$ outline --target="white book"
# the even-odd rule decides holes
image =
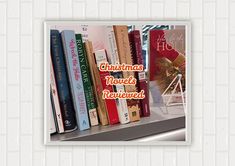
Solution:
[[[49,112],[50,110],[49,118],[50,124],[49,128],[50,134],[52,134],[56,132],[56,128],[55,121],[53,114],[52,104],[50,101],[50,108]]]
[[[58,94],[57,87],[55,80],[54,69],[52,64],[52,60],[50,58],[50,81],[51,95],[54,108],[56,118],[58,129],[58,133],[62,133],[64,132],[64,128],[62,116],[60,107],[59,98]]]
[[[105,40],[104,45],[105,46],[108,58],[107,61],[108,63],[113,65],[121,63],[120,62],[117,48],[116,41],[114,32],[112,24],[109,26],[105,26],[104,35]],[[129,116],[127,104],[126,99],[117,99],[116,101],[118,112],[119,120],[121,124],[125,124],[131,121]],[[123,85],[114,85],[117,92],[122,91],[120,92],[125,92],[125,89]],[[111,75],[112,75],[116,78],[122,78],[122,72],[112,72]]]

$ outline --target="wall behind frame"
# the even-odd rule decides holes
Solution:
[[[97,0],[93,1],[77,0],[47,0],[20,0],[0,0],[0,7],[0,123],[0,165],[6,166],[17,165],[29,166],[34,165],[102,165],[156,165],[160,166],[207,165],[235,165],[235,143],[235,76],[235,49],[234,45],[235,41],[235,0],[208,0],[204,1],[172,0],[165,1],[161,0],[125,0]],[[102,146],[88,146],[70,147],[60,146],[48,147],[43,145],[43,29],[42,22],[46,19],[56,19],[54,18],[72,19],[168,19],[190,19],[192,23],[192,134],[192,145],[180,147],[174,146]]]

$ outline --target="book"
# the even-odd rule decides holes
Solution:
[[[78,24],[68,25],[62,24],[64,25],[56,25],[56,29],[61,30],[59,31],[66,30],[73,30],[77,33],[81,34],[82,36],[83,41],[87,41],[88,40],[92,42],[93,49],[94,51],[102,49],[104,49],[103,45],[103,38],[104,38],[103,34],[104,30],[104,26],[103,25],[87,24]]]
[[[158,103],[159,104],[164,103],[163,97],[162,95],[167,89],[171,90],[175,89],[175,93],[181,93],[181,89],[184,93],[185,89],[185,49],[185,27],[177,29],[161,30],[163,29],[153,30],[149,30],[149,45],[150,67],[149,71],[150,83],[150,90],[152,98],[154,103]],[[174,89],[175,83],[172,84],[173,80],[179,76],[180,74],[182,88]],[[182,98],[181,94],[172,97],[172,102],[178,103],[182,102]]]
[[[131,54],[130,45],[128,35],[128,31],[127,26],[121,25],[116,25],[112,28],[114,28],[114,30],[116,41],[119,58],[121,63],[132,65],[133,65],[133,62]],[[132,121],[136,121],[140,120],[140,115],[139,113],[140,109],[139,104],[139,100],[137,99],[127,99],[127,102],[130,119]],[[125,85],[125,88],[126,92],[137,92],[138,90],[136,86],[134,85]],[[123,72],[123,78],[128,78],[131,76],[135,77],[135,73],[132,71],[127,71]]]
[[[62,42],[60,34],[58,30],[52,30],[50,31],[51,53],[51,57],[53,64],[56,83],[59,96],[59,101],[63,120],[64,128],[65,132],[73,131],[73,130],[77,129],[77,127],[75,113],[72,101],[71,94],[69,88],[68,77],[67,77],[65,60],[64,59],[64,55],[62,46]]]
[[[113,26],[109,25],[111,26],[105,26],[104,29],[105,33],[104,34],[105,42],[104,40],[104,45],[106,49],[108,62],[110,64],[117,65],[115,64],[120,64],[120,62],[117,50],[115,35],[114,33]],[[126,99],[116,99],[116,101],[118,113],[120,123],[123,124],[130,122],[130,119],[128,111],[127,103]],[[125,92],[125,89],[123,85],[114,85],[114,91],[117,92]],[[114,78],[123,78],[122,73],[121,71],[117,72],[110,72],[113,77],[114,75]]]
[[[118,110],[117,111],[116,101],[113,99],[104,99],[105,101],[106,107],[109,123],[110,124],[114,124],[119,123]],[[109,92],[113,92],[113,86],[111,85],[107,85],[106,82],[106,77],[111,75],[110,74],[110,73],[106,71],[99,71],[100,79],[102,84],[102,88],[103,90],[105,89],[111,91]],[[107,62],[106,52],[103,48],[102,50],[95,51],[95,56],[97,67],[98,68],[102,62]]]
[[[57,84],[56,86],[54,71],[51,58],[50,56],[50,83],[51,95],[51,99],[53,103],[54,108],[55,112],[54,110],[55,117],[57,124],[57,131],[58,133],[62,133],[64,132],[64,128],[62,115],[59,102],[59,98],[57,88]]]
[[[56,132],[56,124],[53,112],[52,103],[53,102],[49,102],[50,104],[49,108],[50,106],[49,110],[50,112],[49,115],[49,119],[50,123],[49,126],[50,124],[49,129],[50,134],[52,134]]]
[[[74,31],[70,30],[65,30],[61,32],[63,46],[66,64],[68,76],[70,84],[70,88],[73,100],[73,103],[76,114],[77,123],[80,131],[85,130],[90,128],[88,116],[86,101],[84,92],[84,88],[83,84],[81,71],[80,64],[78,57],[78,53],[76,43],[75,35]]]
[[[146,75],[144,70],[140,72],[136,72],[137,84],[138,91],[144,90],[145,96],[145,98],[144,99],[140,99],[140,116],[149,116],[150,114],[149,104],[148,93],[148,88]],[[139,30],[133,30],[128,34],[130,43],[132,56],[133,62],[133,64],[144,65],[143,62],[142,51],[141,42],[141,38]]]
[[[108,125],[108,120],[107,111],[106,107],[105,102],[102,98],[102,85],[99,73],[99,71],[96,64],[95,59],[93,52],[93,49],[92,42],[88,40],[85,43],[86,52],[87,54],[87,58],[90,69],[92,81],[93,82],[94,92],[96,100],[98,116],[101,124],[104,125]]]
[[[76,43],[78,51],[78,57],[79,59],[82,76],[83,83],[84,87],[84,91],[86,99],[87,107],[89,115],[90,122],[91,126],[99,125],[98,124],[98,117],[95,103],[94,94],[92,86],[90,73],[88,65],[86,53],[81,34],[76,34]]]

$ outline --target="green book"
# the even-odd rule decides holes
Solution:
[[[98,118],[95,101],[94,94],[92,86],[91,77],[88,64],[86,52],[84,44],[82,40],[82,36],[81,34],[77,34],[75,35],[76,39],[76,43],[78,51],[78,56],[80,64],[80,68],[81,70],[83,83],[84,87],[84,91],[86,100],[89,117],[91,126],[99,125],[98,124]]]

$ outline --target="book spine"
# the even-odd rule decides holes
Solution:
[[[117,110],[116,101],[113,99],[104,99],[105,101],[106,106],[108,115],[109,122],[110,124],[114,124],[119,123],[118,111]],[[111,91],[109,92],[113,92],[113,86],[111,85],[106,85],[106,76],[110,76],[110,73],[108,72],[103,71],[99,71],[101,83],[102,83],[102,89],[105,89]],[[95,51],[95,55],[97,66],[98,68],[100,64],[102,62],[107,62],[107,59],[105,50],[97,50],[99,51]]]
[[[118,55],[116,42],[113,26],[106,26],[105,29],[105,37],[106,41],[105,41],[107,56],[109,63],[114,65],[119,64],[120,64],[119,56]],[[119,120],[121,124],[125,124],[131,121],[129,116],[127,104],[126,99],[116,99],[117,108],[118,112]],[[115,93],[116,92],[125,92],[125,89],[123,85],[113,85]],[[123,78],[121,70],[120,72],[111,72],[111,75],[115,77],[113,78]]]
[[[70,89],[72,94],[74,107],[76,112],[77,121],[79,128],[80,131],[90,128],[86,103],[83,84],[82,80],[82,76],[81,72],[80,65],[77,53],[78,53],[76,43],[75,35],[74,31],[70,30],[65,30],[61,32],[62,40],[65,56],[66,65],[68,73],[68,75],[70,83]]]
[[[125,124],[130,122],[130,118],[129,116],[127,104],[127,100],[125,99],[116,99],[116,103],[117,107],[119,120],[121,124]],[[114,91],[117,92],[125,92],[125,89],[123,85],[115,85],[114,87]],[[122,73],[120,72],[115,72],[117,73],[112,73],[112,76],[114,76],[114,78],[122,78]]]
[[[52,63],[52,61],[50,58],[50,80],[51,96],[51,100],[53,101],[55,113],[55,116],[58,128],[57,129],[58,133],[62,133],[64,132],[64,128],[62,116],[60,107],[59,102],[59,98],[56,84],[55,79],[54,71]]]
[[[148,116],[150,115],[149,102],[148,95],[147,80],[145,75],[145,71],[140,71],[142,72],[136,72],[136,77],[138,81],[137,83],[138,91],[144,90],[145,94],[145,98],[140,100],[140,106],[141,110],[140,113],[141,116]],[[141,41],[140,32],[137,30],[135,30],[129,33],[129,37],[131,48],[133,63],[136,64],[140,65],[144,65],[143,62],[142,52]]]
[[[51,56],[53,64],[56,83],[59,97],[59,101],[63,120],[64,128],[65,132],[73,131],[77,128],[75,114],[69,88],[68,80],[66,72],[66,68],[63,51],[61,38],[60,34],[58,30],[52,30],[50,31],[51,35],[50,37],[51,43]]]
[[[82,35],[80,34],[76,34],[76,43],[78,51],[78,54],[80,65],[82,76],[83,83],[86,100],[89,116],[91,126],[99,125],[98,124],[98,120],[96,108],[95,102],[94,95],[92,87],[90,74],[86,57],[86,54],[82,39]]]
[[[130,45],[128,35],[128,31],[127,26],[113,26],[114,30],[116,41],[119,58],[121,63],[132,65],[133,65],[133,62],[131,54]],[[127,99],[127,102],[130,119],[132,121],[136,121],[140,120],[140,115],[139,113],[140,109],[139,104],[139,100],[135,99]],[[138,91],[136,85],[125,85],[125,88],[126,92],[136,92]],[[128,72],[123,72],[123,76],[124,78],[128,78],[131,76],[135,77],[135,73],[132,71],[126,71]]]
[[[101,125],[108,125],[108,121],[107,110],[105,103],[105,102],[102,98],[102,85],[99,73],[99,71],[96,64],[95,59],[93,52],[93,49],[91,41],[86,40],[88,41],[85,42],[85,46],[87,54],[88,63],[90,68],[92,81],[94,85],[93,84],[95,97],[96,98],[97,110],[99,118]]]
[[[52,106],[52,102],[50,102],[50,106],[49,110],[50,108],[49,112],[50,111],[49,115],[49,119],[50,123],[49,130],[50,134],[52,134],[56,132],[56,128],[57,128],[56,124],[56,120],[55,120]]]

